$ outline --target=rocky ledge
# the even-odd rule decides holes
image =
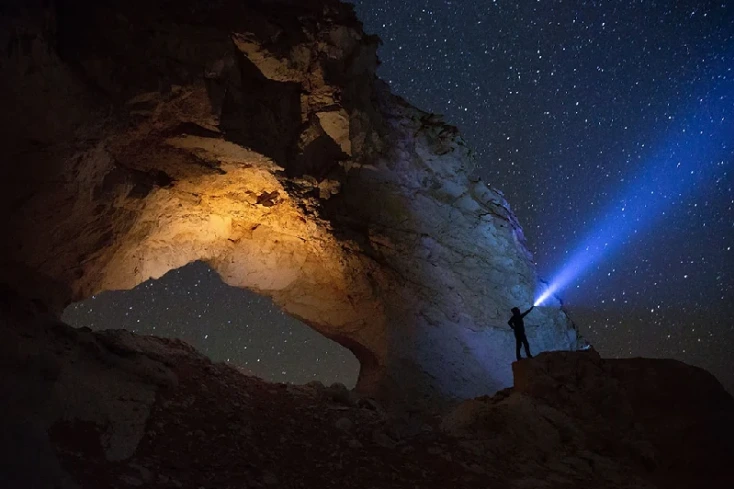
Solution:
[[[135,335],[129,332],[76,330],[52,318],[35,319],[33,325],[20,330],[3,323],[3,337],[14,340],[0,345],[0,393],[4,399],[2,416],[3,488],[130,488],[139,487],[209,489],[276,488],[631,488],[731,488],[734,480],[729,464],[734,458],[734,400],[708,372],[675,361],[641,359],[603,360],[594,352],[553,352],[513,364],[516,385],[495,395],[468,400],[445,412],[405,407],[398,412],[340,386],[272,384],[244,374],[236,366],[213,363],[181,341]],[[10,315],[25,324],[24,311]]]

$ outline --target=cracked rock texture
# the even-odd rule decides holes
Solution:
[[[515,340],[506,324],[511,306],[529,307],[540,284],[520,227],[500,192],[471,177],[473,159],[455,128],[394,96],[375,75],[377,38],[365,35],[349,6],[333,1],[137,0],[38,2],[10,0],[0,9],[0,102],[4,113],[0,142],[6,156],[0,170],[3,238],[0,242],[0,280],[11,291],[36,302],[57,317],[66,305],[104,290],[129,288],[195,260],[205,260],[229,284],[271,296],[284,310],[353,351],[361,364],[358,391],[395,402],[439,404],[493,392],[510,385]],[[527,331],[533,351],[576,350],[581,340],[557,299],[526,317]],[[110,451],[122,457],[127,449],[115,441],[133,434],[110,432]],[[135,397],[143,406],[149,398],[142,390]],[[98,412],[90,405],[89,421]]]

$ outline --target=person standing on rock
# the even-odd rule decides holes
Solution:
[[[508,322],[508,325],[513,329],[516,341],[516,356],[518,361],[521,360],[521,345],[524,345],[527,358],[533,358],[529,349],[529,344],[525,333],[524,322],[523,318],[535,307],[531,306],[532,307],[523,313],[521,313],[519,308],[513,307],[511,311],[513,315]]]

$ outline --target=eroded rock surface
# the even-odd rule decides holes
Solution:
[[[0,418],[3,488],[125,488],[142,487],[199,489],[284,488],[532,488],[731,488],[734,480],[729,464],[734,456],[734,443],[729,435],[734,429],[734,401],[710,374],[679,362],[641,359],[603,361],[593,352],[553,352],[515,364],[516,386],[493,396],[466,401],[444,416],[416,409],[397,412],[341,386],[269,384],[226,364],[214,364],[181,341],[136,335],[123,331],[92,332],[71,327],[34,314],[33,326],[20,330],[13,324],[0,324],[0,331],[17,349],[1,343],[0,384],[4,401]],[[8,316],[25,323],[26,311],[16,311]]]
[[[353,351],[361,364],[359,391],[394,401],[438,403],[485,394],[510,385],[514,341],[505,321],[512,306],[530,305],[539,282],[520,227],[500,192],[470,177],[473,158],[455,128],[395,97],[375,76],[377,39],[364,34],[350,7],[333,1],[184,1],[145,0],[30,2],[15,0],[3,5],[0,29],[0,100],[4,114],[0,140],[5,156],[0,172],[3,231],[0,278],[7,287],[59,314],[66,304],[104,290],[129,288],[194,260],[204,260],[230,284],[271,296],[284,310]],[[575,328],[557,301],[527,317],[527,331],[533,350],[575,350],[580,342]]]
[[[513,464],[514,470],[537,463],[558,472],[537,480],[530,474],[524,487],[570,487],[584,477],[621,487],[658,487],[665,488],[710,487],[725,488],[734,485],[734,475],[728,468],[734,454],[734,400],[711,373],[675,360],[649,359],[601,359],[594,350],[582,352],[562,352],[544,353],[532,359],[514,363],[514,387],[492,396],[466,401],[443,419],[442,426],[444,431],[472,441],[475,450],[500,455],[505,452],[518,454]]]

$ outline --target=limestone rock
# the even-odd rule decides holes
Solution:
[[[216,2],[143,0],[100,2],[85,0],[31,4],[15,0],[1,12],[0,45],[7,47],[0,69],[0,91],[4,116],[0,140],[6,156],[0,169],[3,239],[0,243],[0,281],[57,316],[66,304],[105,290],[126,289],[195,260],[205,260],[227,283],[271,296],[285,311],[353,351],[362,365],[357,390],[377,398],[433,405],[489,393],[510,385],[513,337],[505,322],[511,307],[531,304],[539,281],[520,226],[500,192],[470,177],[474,161],[456,128],[394,96],[375,76],[377,37],[365,35],[350,6],[333,1],[286,2],[221,0]],[[580,344],[576,329],[556,300],[526,318],[532,350],[574,350]]]

